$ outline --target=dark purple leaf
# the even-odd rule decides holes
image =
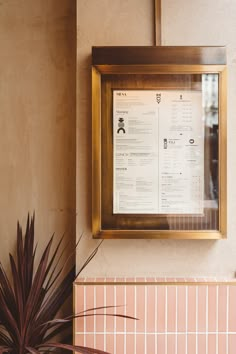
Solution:
[[[8,278],[3,268],[1,262],[0,264],[0,287],[2,295],[7,305],[7,306],[12,308],[12,313],[16,313],[16,307],[14,294],[10,283]]]
[[[85,354],[110,354],[110,353],[100,350],[87,347],[78,346],[65,344],[59,343],[48,343],[39,347],[41,348],[48,348],[52,347],[55,348],[59,348],[71,351],[74,351],[78,353]]]
[[[39,351],[35,349],[30,347],[26,347],[26,349],[30,352],[28,353],[36,354],[40,354],[40,351]]]
[[[18,323],[20,330],[20,332],[23,327],[23,318],[24,314],[23,307],[23,295],[22,286],[16,267],[13,257],[10,254],[10,259],[12,274],[14,289],[18,312],[17,312],[19,316],[17,316]]]
[[[8,349],[10,348],[4,346],[0,346],[0,354],[7,353],[11,351],[11,349]]]

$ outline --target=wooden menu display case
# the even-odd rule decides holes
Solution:
[[[220,239],[226,237],[227,216],[226,153],[226,52],[224,47],[167,47],[92,47],[92,213],[92,230],[94,238],[166,238],[189,239]]]

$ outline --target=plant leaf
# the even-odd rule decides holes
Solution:
[[[34,214],[29,223],[29,214],[28,217],[26,231],[25,236],[24,247],[23,268],[23,288],[25,297],[24,300],[24,304],[27,300],[31,289],[34,271],[34,259],[35,255],[33,250],[34,248],[34,228],[35,216]]]
[[[103,239],[99,244],[92,252],[81,267],[78,271],[76,275],[76,279],[78,276],[83,270],[91,261],[95,256],[96,255],[99,248],[103,241]]]
[[[66,275],[63,279],[60,284],[50,296],[48,297],[39,313],[39,315],[36,321],[35,326],[36,327],[40,324],[44,323],[55,317],[55,316],[63,304],[64,304],[71,292],[74,278],[74,271],[75,267],[72,267],[72,268]]]
[[[47,245],[47,246],[41,258],[38,268],[34,277],[32,286],[25,308],[25,319],[23,333],[23,335],[25,338],[27,344],[29,339],[30,333],[30,331],[32,331],[33,322],[36,314],[40,307],[42,301],[38,302],[42,296],[42,292],[43,284],[45,280],[45,273],[47,266],[48,259],[52,242],[53,241],[53,237],[52,237]]]
[[[67,323],[59,323],[56,327],[55,325],[54,329],[49,332],[49,334],[44,337],[43,342],[46,343],[51,340],[59,334],[63,333],[65,331],[70,328],[71,328],[71,323],[69,322],[65,322]]]
[[[11,349],[7,347],[3,346],[0,346],[0,354],[7,353],[11,351]]]
[[[16,313],[16,306],[14,294],[10,283],[8,278],[1,263],[0,264],[0,287],[2,295],[8,307],[12,308],[12,313]],[[0,318],[0,322],[1,324],[1,320]]]
[[[15,263],[13,258],[11,254],[10,256],[10,261],[12,273],[13,282],[14,288],[15,296],[17,307],[17,321],[19,326],[19,330],[21,331],[23,327],[23,294],[21,281],[20,281],[18,272],[17,271]]]
[[[2,323],[4,323],[4,326],[5,328],[8,332],[9,336],[17,342],[19,343],[20,339],[20,335],[16,320],[15,319],[13,315],[12,316],[11,308],[9,308],[0,291],[0,312]]]
[[[1,345],[5,345],[9,347],[13,346],[12,345],[12,341],[11,340],[5,333],[1,332],[0,333],[0,339]]]
[[[40,354],[40,352],[39,351],[35,349],[30,347],[26,347],[26,348],[30,353],[35,354]]]
[[[44,345],[39,347],[44,348],[48,348],[52,347],[55,348],[59,348],[71,351],[74,351],[83,354],[110,354],[110,353],[100,350],[87,347],[73,345],[58,343],[47,343]]]

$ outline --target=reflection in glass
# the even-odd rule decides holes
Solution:
[[[210,168],[209,175],[205,177],[207,177],[209,182],[204,184],[209,187],[208,190],[205,190],[206,195],[206,199],[214,201],[218,204],[218,121],[219,123],[218,114],[218,74],[202,74],[202,79],[203,107],[205,124],[206,154],[205,158],[207,163]],[[213,208],[215,203],[212,203]]]

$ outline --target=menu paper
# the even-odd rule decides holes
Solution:
[[[202,115],[202,95],[201,91],[181,90],[113,90],[113,214],[203,214],[204,186],[204,121]]]

